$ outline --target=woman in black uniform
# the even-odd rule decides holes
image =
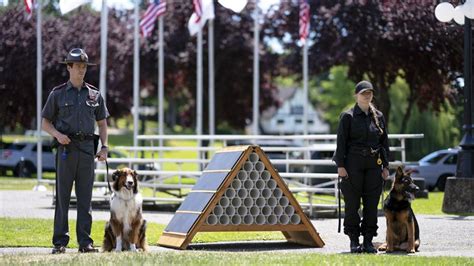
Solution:
[[[337,135],[337,148],[333,159],[336,163],[338,168],[338,175],[342,178],[341,189],[344,196],[345,208],[344,233],[349,236],[351,253],[365,252],[372,253],[377,252],[372,243],[372,238],[377,235],[377,206],[382,190],[382,178],[387,179],[389,174],[388,167],[388,158],[389,150],[386,124],[383,114],[375,108],[372,103],[374,90],[372,84],[367,81],[360,81],[355,88],[356,104],[352,109],[341,113]],[[362,198],[363,215],[362,222],[358,212]],[[363,243],[360,247],[359,240],[360,235],[364,236]]]

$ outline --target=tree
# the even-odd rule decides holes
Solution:
[[[244,128],[246,118],[251,118],[252,108],[252,37],[253,22],[251,15],[253,8],[250,4],[242,13],[237,14],[216,4],[215,36],[216,58],[216,121],[227,121],[233,127]],[[2,93],[2,127],[15,128],[17,124],[31,129],[35,116],[36,103],[35,96],[36,50],[35,19],[27,20],[22,5],[0,10],[2,26],[0,30],[0,50],[2,66],[9,66],[0,69],[0,86]],[[187,30],[187,22],[192,12],[192,5],[179,1],[172,1],[168,3],[165,15],[165,96],[168,101],[170,109],[179,114],[181,125],[191,126],[195,120],[195,73],[196,51],[195,38],[191,38]],[[100,15],[85,8],[81,8],[63,17],[45,14],[42,27],[43,37],[43,103],[52,87],[67,80],[67,73],[63,65],[58,64],[72,47],[80,46],[84,48],[93,62],[98,62],[100,53]],[[110,12],[109,19],[107,78],[108,97],[107,105],[113,117],[119,117],[128,114],[132,105],[133,57],[133,12],[118,13]],[[156,95],[157,65],[157,28],[149,40],[140,39],[140,86]],[[263,42],[261,47],[260,106],[261,110],[276,103],[272,91],[276,89],[272,82],[276,59]],[[98,86],[99,67],[90,67],[85,79]],[[207,88],[207,72],[204,72],[204,87]],[[207,100],[207,89],[203,98]],[[208,59],[204,53],[205,65]],[[205,33],[204,40],[208,39]]]
[[[313,101],[317,102],[316,106],[318,106],[324,110],[323,115],[324,119],[329,123],[331,132],[336,132],[341,112],[349,109],[354,106],[354,98],[352,95],[353,89],[355,85],[353,81],[346,79],[348,68],[344,66],[335,66],[330,69],[328,76],[321,80],[320,83],[314,86],[320,85],[321,90],[312,90],[310,96]]]
[[[436,2],[426,1],[408,1],[404,2],[380,1],[350,1],[314,0],[309,2],[311,7],[311,41],[309,67],[310,74],[315,75],[326,71],[333,65],[348,65],[348,76],[355,82],[362,79],[367,78],[374,84],[377,90],[375,96],[376,102],[389,121],[391,101],[387,90],[400,74],[407,82],[410,88],[410,95],[407,101],[416,103],[421,110],[425,110],[431,102],[434,111],[439,111],[442,101],[457,92],[445,87],[459,76],[462,70],[462,55],[461,28],[437,22],[433,13]],[[298,2],[283,1],[278,10],[265,22],[268,35],[284,40],[283,44],[286,49],[286,56],[282,63],[284,65],[299,66],[291,70],[300,74],[301,48],[297,46],[298,34]]]
[[[0,45],[1,63],[4,67],[0,69],[0,83],[2,104],[0,104],[0,111],[2,115],[2,129],[7,128],[13,129],[18,126],[29,128],[34,128],[36,113],[36,24],[34,19],[28,20],[22,5],[1,10],[1,20],[3,26],[0,30],[0,37],[3,41]],[[53,87],[67,81],[68,76],[65,65],[58,64],[72,47],[83,47],[89,55],[90,62],[98,62],[100,42],[99,29],[99,15],[94,13],[77,11],[67,18],[52,16],[44,16],[42,28],[43,40],[42,44],[43,68],[43,104]],[[131,93],[131,70],[131,43],[130,30],[125,27],[118,17],[111,16],[108,51],[109,55],[108,70],[108,92],[111,100],[107,103],[109,110],[114,116],[118,117],[129,112]],[[89,67],[85,80],[98,86],[99,67]]]

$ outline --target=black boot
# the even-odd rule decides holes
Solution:
[[[361,249],[359,241],[359,236],[354,234],[355,235],[349,235],[350,241],[350,252],[353,253],[360,253],[361,251]]]
[[[364,253],[377,253],[377,251],[373,245],[372,240],[373,236],[366,235],[368,236],[364,236],[363,244],[362,248]]]

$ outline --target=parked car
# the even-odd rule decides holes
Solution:
[[[7,170],[13,170],[13,175],[23,177],[31,177],[32,174],[36,172],[37,166],[37,142],[15,142],[13,143],[5,143],[3,149],[0,149],[0,172],[4,173]],[[43,171],[55,171],[55,156],[52,150],[49,142],[44,142],[42,145],[42,167]]]
[[[435,151],[429,154],[422,158],[416,165],[412,165],[408,164],[405,169],[412,171],[412,177],[423,177],[425,180],[425,184],[429,191],[433,190],[437,187],[440,191],[444,191],[445,186],[447,177],[454,176],[456,172],[457,156],[459,148],[452,148]]]

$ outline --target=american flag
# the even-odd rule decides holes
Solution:
[[[29,15],[28,14],[28,19],[30,19],[32,15],[32,13],[34,6],[34,0],[24,0],[26,11]]]
[[[197,24],[200,20],[202,16],[202,5],[201,0],[193,0],[193,4],[195,13],[197,16],[195,21]]]
[[[146,37],[150,36],[154,28],[156,19],[161,15],[165,13],[166,9],[166,0],[153,0],[148,7],[140,22],[140,28],[143,36]]]
[[[299,32],[300,40],[304,43],[306,40],[309,33],[309,29],[310,23],[309,25],[310,13],[310,7],[308,1],[309,0],[300,0],[299,24]]]

